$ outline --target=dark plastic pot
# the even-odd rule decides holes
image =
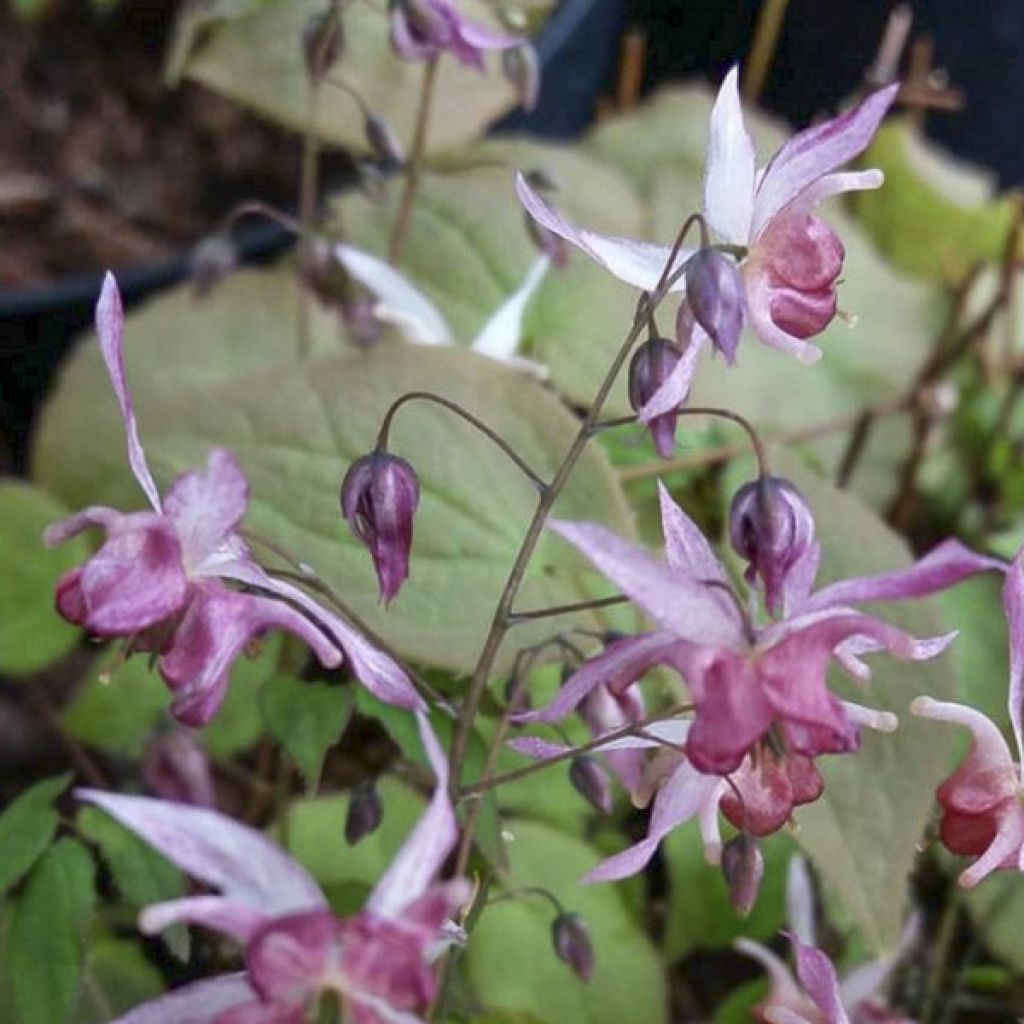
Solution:
[[[89,323],[101,280],[101,271],[62,279],[49,286],[0,294],[0,437],[9,445],[16,471],[24,472],[29,429],[59,362],[77,333]],[[547,23],[537,43],[542,69],[542,89],[537,108],[529,115],[513,114],[494,127],[498,131],[525,131],[548,137],[565,137],[579,132],[590,122],[597,96],[614,70],[623,16],[623,0],[565,0]],[[182,281],[187,274],[187,253],[158,264],[116,268],[126,307]],[[292,243],[291,236],[273,223],[245,223],[237,236],[242,262],[257,263],[272,260]]]

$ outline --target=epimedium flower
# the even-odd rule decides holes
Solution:
[[[432,962],[452,934],[451,917],[470,895],[465,880],[435,881],[457,838],[456,818],[448,795],[448,771],[444,755],[423,713],[417,715],[420,736],[437,781],[429,806],[371,893],[361,913],[341,919],[330,910],[326,897],[305,869],[261,833],[214,811],[147,798],[80,790],[78,797],[101,808],[188,874],[215,892],[148,906],[140,913],[140,929],[154,934],[177,922],[187,922],[221,933],[244,948],[244,970],[183,987],[127,1013],[116,1024],[299,1024],[303,1024],[324,996],[334,996],[342,1005],[345,1020],[358,1024],[414,1024],[435,997],[436,983]]]
[[[185,725],[203,725],[214,715],[226,692],[231,664],[253,639],[272,629],[285,629],[306,642],[325,668],[339,665],[345,655],[356,677],[382,700],[414,709],[423,704],[403,669],[337,616],[321,606],[299,588],[271,576],[254,561],[239,531],[249,500],[248,482],[233,454],[223,449],[212,449],[205,468],[180,475],[162,498],[151,474],[141,441],[123,362],[123,311],[115,279],[108,273],[96,309],[96,324],[101,350],[120,409],[126,435],[129,466],[150,504],[150,511],[125,513],[94,505],[46,529],[43,542],[53,546],[93,526],[105,530],[106,541],[85,564],[67,572],[56,584],[56,609],[65,619],[102,638],[127,637],[130,651],[148,651],[157,656],[157,667],[173,694],[172,714]],[[245,585],[247,592],[228,588],[227,582]]]
[[[743,938],[735,942],[736,950],[760,963],[768,972],[771,982],[769,994],[751,1010],[753,1019],[764,1024],[914,1024],[910,1020],[890,1008],[880,996],[897,963],[916,936],[917,922],[913,917],[904,932],[897,950],[891,955],[868,962],[853,970],[840,980],[830,958],[815,945],[813,893],[806,863],[796,855],[790,860],[787,884],[786,899],[790,930],[787,936],[792,947],[796,970],[795,978],[783,960],[761,943]]]
[[[821,552],[816,544],[807,548],[800,567],[785,579],[784,618],[761,627],[751,621],[728,581],[728,574],[699,530],[661,486],[660,496],[666,560],[662,562],[598,524],[553,521],[552,526],[657,624],[657,630],[625,639],[581,666],[547,708],[518,716],[519,721],[557,721],[572,711],[596,685],[613,678],[618,690],[634,684],[649,669],[659,664],[675,669],[686,682],[696,710],[684,747],[688,759],[699,772],[722,775],[735,771],[749,752],[770,735],[787,753],[808,757],[855,750],[859,742],[856,718],[861,714],[832,695],[826,686],[826,669],[833,659],[860,681],[871,677],[860,655],[881,649],[902,660],[928,659],[943,651],[952,635],[921,641],[851,606],[863,602],[915,598],[941,590],[975,572],[1003,566],[999,561],[974,554],[956,541],[946,541],[909,569],[833,583],[811,594]]]
[[[390,24],[392,45],[398,56],[411,61],[422,61],[432,59],[446,52],[465,65],[480,70],[484,69],[484,52],[496,50],[507,50],[523,46],[527,41],[522,37],[493,31],[464,17],[453,0],[390,0]]]
[[[824,331],[838,311],[836,289],[845,256],[841,240],[814,211],[822,200],[842,192],[878,188],[884,180],[880,170],[845,172],[836,170],[864,151],[898,92],[897,84],[878,90],[846,113],[792,136],[761,170],[757,168],[754,146],[744,125],[738,90],[738,69],[732,68],[721,85],[711,116],[704,189],[704,216],[720,242],[698,257],[701,281],[690,281],[693,263],[672,287],[704,307],[697,318],[696,343],[706,344],[710,325],[718,346],[728,358],[733,354],[739,319],[745,320],[763,343],[810,363],[820,358],[821,350],[806,340]],[[530,215],[547,230],[561,236],[626,283],[651,292],[660,283],[672,253],[668,246],[600,234],[574,225],[555,210],[520,173],[516,182],[519,198]],[[643,412],[644,422],[679,405],[687,393],[692,366],[681,365]],[[736,275],[726,271],[727,250],[737,256],[742,295],[735,295]],[[683,248],[669,270],[674,273],[699,253]]]
[[[959,704],[920,697],[910,704],[912,713],[925,718],[962,725],[972,733],[971,750],[953,774],[939,786],[936,796],[943,813],[940,828],[940,839],[952,853],[977,858],[959,877],[960,886],[971,889],[996,869],[1024,870],[1024,729],[1022,725],[1024,690],[1024,547],[1009,565],[1003,589],[1003,606],[1008,625],[1010,672],[1008,695],[1009,716],[1015,739],[1016,761],[999,728],[982,712]]]
[[[407,342],[425,345],[453,345],[454,337],[448,323],[431,299],[402,273],[380,258],[347,244],[340,244],[334,247],[334,255],[351,277],[376,297],[373,314],[378,321],[395,325]],[[537,377],[547,377],[546,368],[519,355],[525,311],[551,265],[549,257],[541,256],[531,265],[519,287],[501,303],[468,346],[474,352],[511,365]]]

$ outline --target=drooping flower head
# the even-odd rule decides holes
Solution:
[[[1024,547],[1008,566],[1003,592],[1003,605],[1009,631],[1010,677],[1008,691],[1008,711],[1015,739],[1016,761],[998,726],[978,710],[958,704],[920,696],[911,705],[911,712],[922,717],[965,726],[973,737],[970,751],[954,773],[939,786],[936,796],[943,813],[940,828],[941,840],[952,853],[977,858],[959,877],[960,886],[971,889],[996,869],[1024,870],[1024,735],[1022,729],[1024,686]]]
[[[43,542],[53,546],[95,525],[106,531],[106,541],[85,564],[66,573],[57,584],[56,608],[63,617],[99,637],[130,637],[131,649],[158,654],[158,669],[174,695],[171,711],[185,725],[202,725],[213,716],[224,697],[231,664],[252,639],[271,629],[285,629],[305,641],[326,668],[340,664],[344,652],[355,675],[381,699],[408,707],[423,705],[403,669],[297,587],[271,577],[254,561],[239,531],[249,500],[248,482],[234,455],[223,449],[212,449],[205,468],[180,475],[162,499],[151,474],[141,442],[123,363],[123,311],[115,280],[108,274],[97,306],[96,323],[101,349],[121,412],[126,434],[129,464],[150,505],[150,511],[128,513],[93,505],[46,530]],[[253,593],[228,588],[226,580],[248,587]]]
[[[447,52],[463,64],[480,70],[484,69],[484,53],[493,50],[507,50],[523,46],[527,41],[522,37],[492,31],[463,17],[454,0],[391,0],[390,9],[392,46],[397,54],[404,59],[412,61],[428,60]]]
[[[92,790],[79,791],[79,797],[100,807],[213,892],[146,907],[139,918],[142,931],[155,934],[179,920],[213,930],[239,943],[244,949],[245,971],[187,986],[129,1012],[115,1024],[179,1024],[186,1020],[203,1024],[303,1024],[322,996],[333,994],[353,1024],[414,1024],[435,997],[436,981],[432,961],[445,939],[445,925],[470,892],[463,880],[439,883],[435,880],[458,835],[455,817],[447,792],[448,776],[446,761],[424,715],[417,715],[421,738],[437,779],[430,805],[371,894],[363,910],[352,918],[336,917],[321,890],[303,868],[259,832],[213,811],[141,797],[120,796]]]
[[[783,584],[782,619],[760,626],[748,619],[743,599],[732,592],[726,571],[699,530],[662,487],[661,504],[666,559],[663,563],[598,524],[557,522],[552,525],[657,624],[655,631],[621,639],[581,666],[547,707],[516,716],[518,722],[557,722],[569,714],[595,689],[605,684],[616,694],[624,693],[655,665],[676,669],[686,683],[694,708],[693,719],[660,723],[659,741],[679,747],[661,752],[648,766],[648,790],[656,792],[647,839],[602,865],[590,878],[618,878],[641,869],[670,830],[693,817],[701,823],[709,859],[717,860],[721,849],[716,820],[720,808],[737,828],[759,837],[781,828],[795,806],[818,798],[823,788],[812,759],[821,755],[857,750],[860,726],[892,730],[895,717],[837,699],[828,689],[825,671],[833,660],[859,681],[871,676],[860,655],[883,650],[900,659],[928,659],[940,653],[953,637],[919,640],[852,606],[860,602],[914,598],[939,591],[975,572],[1003,566],[1001,562],[976,555],[953,540],[943,544],[907,570],[833,583],[812,594],[819,553],[816,546],[808,547],[802,568],[789,574]],[[630,737],[610,743],[608,750],[660,745],[642,737]],[[633,788],[634,800],[643,803],[642,786]],[[520,740],[515,749],[531,752]]]
[[[842,115],[794,135],[759,171],[752,142],[743,122],[738,87],[738,71],[734,67],[724,79],[712,112],[705,174],[704,213],[720,247],[703,251],[692,266],[698,281],[685,272],[672,289],[686,292],[692,306],[697,300],[698,345],[708,341],[708,330],[727,357],[733,354],[741,316],[765,344],[811,363],[822,353],[806,340],[824,331],[837,312],[837,286],[845,254],[839,238],[814,212],[820,201],[839,193],[880,187],[884,178],[879,170],[840,173],[837,169],[864,151],[896,96],[898,85],[882,88]],[[540,225],[570,242],[621,280],[650,292],[656,288],[667,268],[675,272],[697,255],[693,249],[681,249],[671,269],[669,246],[595,233],[568,222],[519,175],[516,186],[521,202]],[[641,414],[644,423],[679,405],[686,396],[693,367],[681,365]],[[726,269],[727,251],[737,257],[739,274]],[[742,297],[733,294],[741,281]]]

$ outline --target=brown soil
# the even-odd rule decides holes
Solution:
[[[186,83],[172,91],[162,84],[162,63],[178,3],[173,0],[125,0],[108,15],[98,15],[87,0],[59,0],[45,18],[31,25],[18,21],[6,0],[0,0],[0,95],[4,96],[0,125],[0,290],[38,285],[70,273],[163,259],[189,246],[213,227],[238,200],[257,197],[286,206],[295,195],[299,147],[296,139],[197,86]]]

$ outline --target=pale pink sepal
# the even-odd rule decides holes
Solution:
[[[869,144],[899,90],[899,84],[893,84],[873,93],[854,108],[838,117],[799,133],[783,145],[768,166],[758,186],[753,209],[753,232],[755,236],[781,210],[811,185],[861,153]]]
[[[658,490],[661,525],[664,539],[666,560],[670,568],[687,573],[698,580],[727,582],[727,575],[725,569],[697,525],[673,499],[664,484],[659,479]]]
[[[115,1020],[113,1024],[218,1024],[218,1018],[228,1010],[254,1002],[258,997],[248,981],[245,973],[241,972],[189,984],[137,1007]]]
[[[256,932],[270,920],[270,916],[248,906],[217,896],[198,896],[149,905],[142,910],[139,916],[139,928],[145,934],[155,934],[178,922],[184,922],[204,927],[232,937],[243,945],[247,944]]]
[[[143,797],[118,795],[90,789],[78,789],[75,794],[79,799],[99,807],[160,852],[183,871],[218,889],[225,899],[273,916],[327,906],[319,886],[300,865],[258,831],[211,810]]]
[[[123,336],[124,318],[122,302],[116,281],[112,273],[106,272],[95,313],[95,322],[101,350],[120,409],[126,435],[129,463],[137,480],[155,511],[160,512],[162,507],[158,491],[149,469],[139,434],[132,397],[126,381],[123,352]]]
[[[746,245],[750,235],[756,172],[754,146],[744,124],[738,86],[738,68],[734,66],[727,74],[720,88],[711,114],[704,189],[705,212],[712,227],[728,243]]]
[[[838,980],[834,966],[826,954],[817,948],[805,945],[795,939],[791,939],[795,955],[797,975],[802,986],[809,996],[823,1013],[825,1024],[849,1024],[849,1019],[841,1001]]]
[[[671,254],[669,247],[616,236],[604,235],[577,227],[563,217],[529,185],[523,173],[516,173],[516,188],[520,201],[531,217],[545,228],[579,248],[616,277],[631,285],[649,291],[654,290],[661,279]],[[690,249],[680,249],[672,269],[680,267],[694,252]],[[673,292],[685,289],[685,275],[672,287]]]
[[[1021,765],[1021,771],[1024,772],[1024,728],[1022,724],[1024,693],[1024,547],[1017,554],[1008,568],[1003,590],[1003,605],[1009,632],[1009,649],[1010,671],[1008,698],[1009,714],[1016,740],[1018,761]]]
[[[416,716],[421,741],[435,776],[435,789],[429,805],[384,874],[377,883],[366,904],[366,910],[384,917],[399,917],[405,909],[426,893],[438,874],[444,861],[454,846],[458,837],[458,826],[448,790],[449,784],[448,762],[425,713],[419,712]]]

